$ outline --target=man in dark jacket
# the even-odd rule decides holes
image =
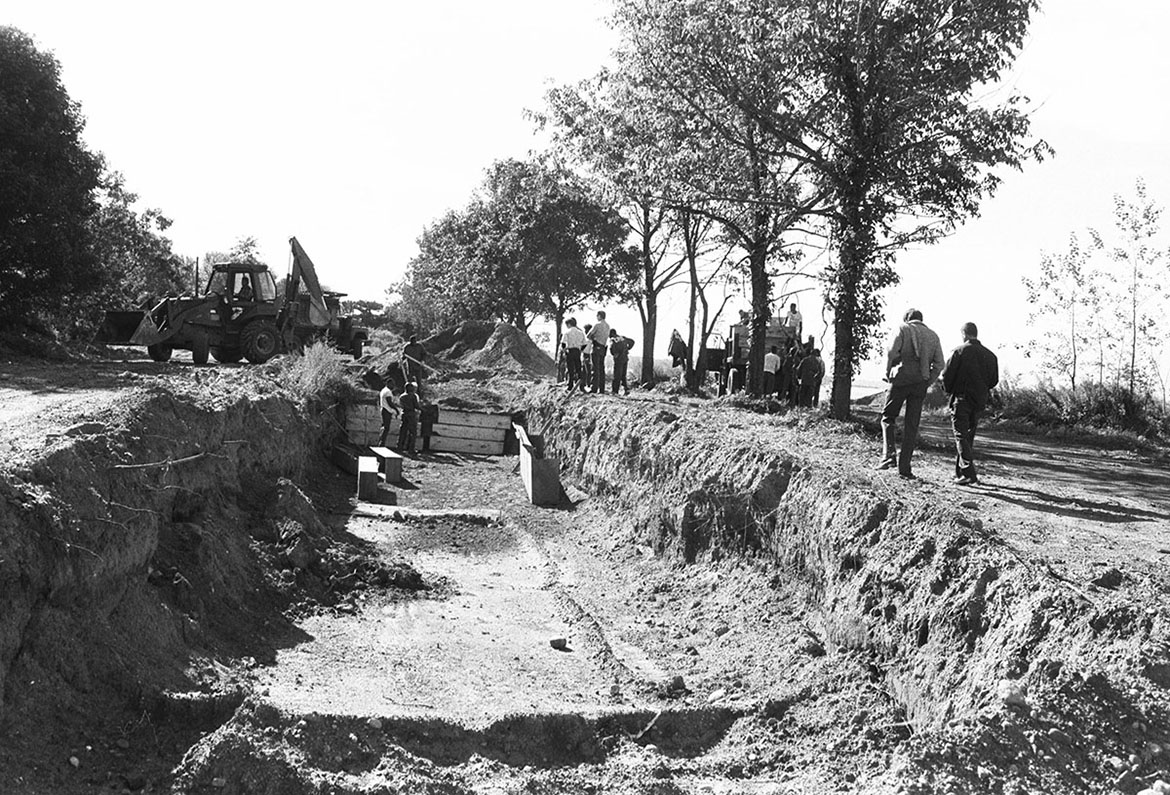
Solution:
[[[973,443],[979,417],[987,406],[991,389],[998,384],[998,358],[980,343],[975,323],[965,323],[960,330],[964,343],[953,351],[943,373],[942,379],[945,390],[949,395],[952,414],[952,425],[957,451],[955,475],[955,483],[961,485],[973,485],[979,482],[973,460]]]

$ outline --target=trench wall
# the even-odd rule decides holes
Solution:
[[[1041,692],[1055,671],[1088,670],[1103,659],[1138,659],[1141,647],[1164,628],[1119,598],[1113,604],[1087,600],[1080,590],[1049,575],[1044,566],[1023,558],[955,501],[873,475],[874,443],[847,426],[825,421],[801,429],[798,421],[640,401],[566,399],[561,389],[535,394],[529,410],[529,428],[544,434],[549,455],[560,459],[563,473],[589,491],[614,499],[620,520],[640,543],[651,543],[660,554],[687,566],[733,555],[763,558],[776,568],[775,587],[802,589],[828,649],[856,649],[871,655],[874,670],[917,728],[940,727],[989,707],[1003,707],[1003,679]]]
[[[248,551],[251,516],[272,498],[278,476],[298,478],[327,433],[293,403],[278,395],[211,393],[198,398],[179,396],[160,389],[129,389],[119,405],[68,430],[33,461],[0,472],[0,719],[19,702],[55,700],[68,708],[76,695],[111,693],[128,699],[167,689],[191,689],[190,649],[231,642],[232,627],[245,627],[255,599],[256,563]],[[214,622],[224,631],[212,636],[206,630]]]

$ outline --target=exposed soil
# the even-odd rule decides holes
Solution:
[[[1170,736],[1170,587],[1164,564],[1170,484],[1159,460],[992,435],[979,439],[986,487],[954,489],[944,429],[931,419],[913,484],[869,469],[877,455],[871,434],[800,411],[771,416],[680,398],[583,396],[531,384],[532,372],[488,384],[462,370],[479,354],[497,358],[490,332],[456,357],[442,399],[523,410],[561,465],[566,494],[557,509],[527,505],[514,459],[425,454],[408,461],[395,506],[354,503],[350,478],[324,462],[336,424],[326,407],[297,405],[261,368],[117,363],[2,365],[0,511],[0,791],[22,793],[128,791],[200,793],[795,792],[1135,792],[1165,774]],[[469,341],[466,329],[444,351]]]

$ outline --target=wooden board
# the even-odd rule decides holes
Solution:
[[[451,452],[488,455],[503,455],[503,441],[491,441],[464,439],[436,436],[431,436],[430,441],[430,452]]]
[[[455,438],[503,442],[507,432],[491,428],[484,428],[472,426],[438,423],[433,426],[431,435]]]
[[[480,412],[462,412],[440,408],[438,422],[445,425],[455,425],[497,429],[501,431],[507,431],[511,426],[511,419],[509,415]]]

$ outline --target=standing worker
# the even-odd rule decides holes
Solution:
[[[426,358],[426,351],[415,335],[411,335],[408,342],[404,346],[402,352],[402,364],[408,382],[412,381],[416,384],[420,395],[422,394],[424,367],[423,363]]]
[[[799,405],[810,409],[817,400],[817,395],[825,370],[824,363],[820,356],[819,349],[813,349],[811,353],[801,361],[799,375],[800,388]]]
[[[767,354],[765,354],[763,365],[764,369],[764,397],[768,397],[778,388],[777,379],[781,366],[782,361],[777,352],[777,346],[772,346]]]
[[[583,393],[586,388],[586,382],[582,367],[582,354],[587,344],[586,336],[577,326],[576,318],[570,318],[565,323],[566,327],[562,341],[567,369],[567,391],[572,391],[576,385]]]
[[[628,360],[629,353],[633,346],[634,341],[618,334],[616,330],[610,329],[609,336],[611,343],[611,354],[613,361],[612,393],[616,396],[620,385],[624,390],[625,395],[629,394],[627,378]]]
[[[791,303],[784,321],[784,326],[791,330],[793,338],[799,341],[802,329],[802,316],[795,303]]]
[[[911,308],[905,314],[904,321],[892,343],[887,356],[886,379],[890,384],[882,414],[883,448],[882,460],[876,468],[884,470],[897,466],[900,476],[906,479],[913,479],[911,463],[923,406],[930,385],[942,371],[945,364],[938,335],[924,324],[922,312]],[[899,453],[895,448],[896,421],[904,403],[906,407],[902,445]]]
[[[385,447],[386,441],[390,431],[391,424],[393,417],[399,415],[399,408],[395,405],[393,392],[390,386],[390,382],[388,379],[384,381],[384,385],[379,394],[379,400],[381,420],[381,434],[378,446]]]
[[[593,382],[593,374],[592,357],[593,343],[589,336],[592,329],[592,324],[584,324],[583,331],[586,337],[586,344],[582,351],[582,370],[583,374],[582,391],[592,388]]]
[[[954,482],[959,485],[974,485],[979,483],[973,459],[973,443],[980,415],[986,409],[991,391],[998,383],[998,363],[996,355],[980,343],[976,324],[968,322],[961,327],[963,344],[953,351],[943,373],[944,390],[950,395],[949,403],[952,413],[952,425],[956,446],[956,462]]]
[[[399,400],[401,408],[401,425],[399,433],[397,450],[401,453],[413,455],[421,404],[414,383],[408,382]]]
[[[606,377],[605,368],[605,359],[609,337],[610,328],[606,320],[606,314],[603,310],[597,312],[597,322],[588,332],[587,336],[592,344],[592,356],[593,380],[591,392],[595,393],[604,394]]]

